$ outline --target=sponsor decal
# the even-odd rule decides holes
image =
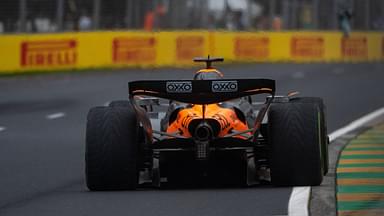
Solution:
[[[192,91],[192,82],[188,81],[177,81],[173,82],[169,81],[171,82],[166,82],[166,91],[169,93],[191,93]]]
[[[52,40],[30,41],[25,41],[21,43],[20,61],[21,67],[39,67],[62,66],[71,66],[76,65],[77,61],[77,41],[73,39],[65,39],[61,40]]]
[[[351,58],[367,58],[368,56],[367,38],[365,37],[351,37],[347,38],[342,38],[342,57]]]
[[[268,58],[269,54],[269,38],[265,37],[256,37],[254,36],[246,37],[242,36],[244,37],[236,37],[234,40],[234,54],[236,58],[243,59],[264,59]]]
[[[153,37],[120,37],[113,40],[113,62],[119,64],[127,64],[131,63],[135,64],[140,63],[155,63],[156,57],[156,39]]]
[[[176,40],[176,59],[180,61],[186,61],[190,62],[194,57],[199,56],[203,56],[204,54],[204,37],[200,36],[178,36]]]
[[[237,81],[212,81],[212,87],[211,85],[212,92],[237,92],[238,89],[238,85]]]
[[[291,40],[291,53],[292,57],[309,58],[323,58],[324,54],[324,39],[321,37],[301,37],[293,36]]]

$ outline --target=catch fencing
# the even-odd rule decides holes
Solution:
[[[0,33],[35,33],[110,30],[176,30],[207,29],[256,31],[263,30],[338,30],[338,11],[342,9],[350,10],[352,14],[351,25],[353,30],[360,31],[384,31],[384,0],[379,0],[0,0]]]

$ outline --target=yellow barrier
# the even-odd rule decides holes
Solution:
[[[66,69],[107,68],[134,66],[144,67],[149,66],[158,66],[187,65],[192,64],[191,58],[198,56],[221,56],[230,61],[253,62],[275,62],[279,61],[292,62],[353,62],[384,61],[384,32],[355,32],[348,38],[343,38],[340,32],[225,32],[191,31],[189,32],[101,32],[23,35],[0,35],[0,71],[9,72]]]

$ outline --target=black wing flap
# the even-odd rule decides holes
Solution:
[[[135,81],[128,83],[129,89],[129,94],[132,96],[142,95],[151,96],[187,103],[198,104],[206,104],[217,103],[242,97],[258,94],[266,93],[274,95],[275,91],[275,81],[270,79],[227,79],[225,80],[222,79],[218,80],[157,80]]]

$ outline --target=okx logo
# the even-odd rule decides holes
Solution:
[[[212,81],[212,92],[236,92],[238,89],[238,85],[237,81]]]
[[[192,83],[189,81],[176,81],[174,82],[167,82],[166,85],[166,91],[169,93],[191,93],[192,91]]]

